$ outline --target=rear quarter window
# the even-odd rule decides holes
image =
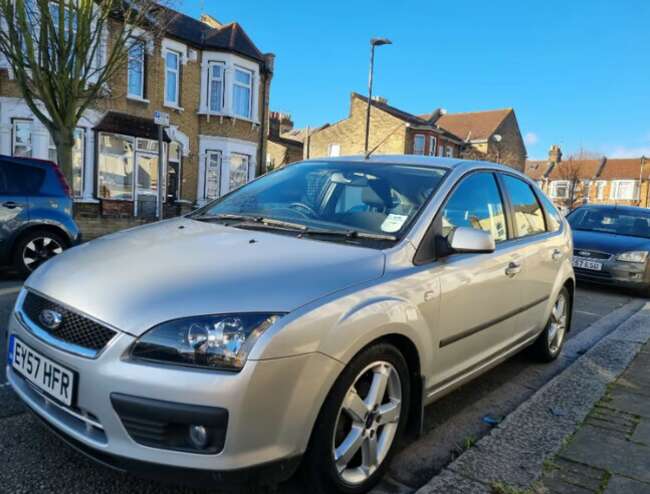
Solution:
[[[539,197],[545,210],[547,214],[547,230],[550,232],[554,232],[559,231],[562,223],[562,216],[561,214],[546,195],[542,192],[540,192]]]
[[[546,225],[542,208],[529,184],[515,177],[508,175],[502,175],[503,181],[511,202],[514,214],[513,221],[515,225],[516,235],[517,238],[535,235],[546,231]]]

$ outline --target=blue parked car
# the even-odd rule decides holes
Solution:
[[[73,203],[68,185],[58,166],[53,162],[27,158],[19,158],[0,155],[0,265],[13,265],[20,274],[26,276],[47,260],[80,241],[80,232],[72,216]]]

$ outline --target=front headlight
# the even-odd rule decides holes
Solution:
[[[201,316],[180,319],[167,322],[154,327],[137,340],[131,351],[131,356],[136,359],[212,369],[241,370],[245,363],[255,343],[266,329],[276,322],[283,314],[253,313]]]
[[[648,255],[648,251],[632,251],[628,252],[625,252],[617,255],[615,260],[628,262],[643,263],[647,261]]]

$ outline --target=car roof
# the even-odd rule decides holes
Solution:
[[[371,155],[368,159],[363,155],[354,155],[335,157],[323,157],[313,158],[309,161],[335,161],[358,162],[385,164],[426,166],[439,168],[452,169],[457,168],[463,165],[469,168],[488,168],[511,172],[524,176],[519,172],[513,168],[492,162],[433,156],[400,154],[390,155],[379,154],[377,155]]]
[[[650,209],[637,206],[626,205],[610,204],[585,204],[575,209],[583,208],[600,209],[606,210],[607,209],[614,209],[624,211],[637,211],[641,210],[645,211],[650,212]]]

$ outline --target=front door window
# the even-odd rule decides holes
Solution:
[[[206,158],[205,194],[206,199],[211,200],[218,198],[220,195],[221,171],[222,153],[219,151],[208,151]]]
[[[137,155],[137,211],[139,217],[155,217],[157,213],[158,195],[157,186],[158,188],[158,155],[139,153]]]

